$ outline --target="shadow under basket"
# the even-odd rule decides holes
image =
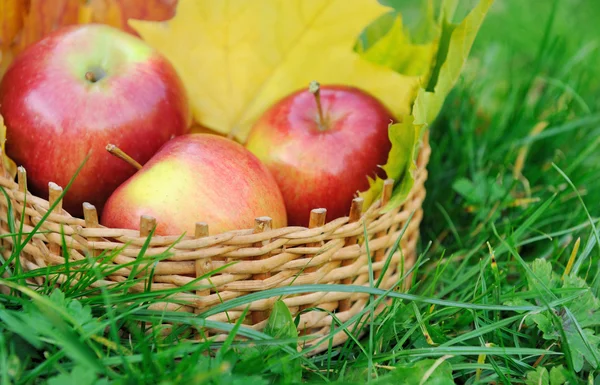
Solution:
[[[69,264],[89,262],[86,268],[95,265],[101,273],[100,278],[85,285],[89,288],[123,284],[130,281],[132,275],[138,279],[128,290],[135,292],[181,289],[163,302],[153,305],[151,309],[202,314],[228,300],[271,289],[310,284],[332,284],[369,286],[369,257],[375,282],[380,279],[380,289],[406,290],[410,284],[410,270],[415,262],[425,189],[430,149],[426,133],[419,152],[414,186],[403,205],[386,212],[380,208],[386,204],[392,193],[394,181],[386,181],[381,197],[369,207],[363,207],[361,198],[355,199],[347,217],[328,219],[324,209],[312,210],[309,227],[290,227],[271,229],[269,217],[256,218],[254,229],[246,229],[210,236],[206,224],[198,222],[194,236],[149,236],[156,221],[152,218],[141,217],[141,231],[107,228],[99,225],[96,210],[92,205],[84,204],[84,219],[69,216],[59,201],[20,253],[19,264],[24,271],[40,270],[27,282],[34,287],[54,282],[77,282],[76,268],[68,269],[63,256],[69,255]],[[362,292],[321,291],[297,293],[260,299],[210,315],[207,320],[237,323],[247,309],[243,325],[256,330],[263,330],[276,300],[283,299],[295,319],[299,313],[299,348],[311,347],[308,354],[313,354],[345,342],[354,327],[340,328],[340,322],[344,323],[361,312],[368,304],[369,294]],[[11,257],[15,242],[23,242],[62,194],[62,188],[51,183],[48,201],[27,192],[25,170],[20,168],[17,183],[7,176],[0,176],[0,184],[7,196],[0,195],[0,241],[5,262]],[[205,335],[220,341],[227,336],[223,330],[199,328],[194,338]],[[23,218],[23,235],[21,241],[10,235],[8,216],[11,211],[15,228],[19,229]],[[382,301],[374,313],[382,312],[388,302]],[[400,248],[394,249],[394,245],[402,234]],[[144,254],[143,261],[135,261],[139,254]],[[365,225],[368,241],[364,240]]]

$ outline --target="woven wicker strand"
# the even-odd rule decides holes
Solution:
[[[391,262],[381,281],[380,289],[388,289],[394,286],[414,264],[419,233],[430,149],[426,134],[418,156],[414,185],[402,206],[388,211],[382,209],[392,195],[393,181],[386,181],[380,199],[365,209],[362,198],[355,198],[349,210],[349,217],[327,218],[326,210],[317,208],[312,211],[309,227],[272,228],[269,217],[256,218],[254,227],[209,236],[209,224],[197,222],[195,234],[184,236],[152,236],[144,255],[149,259],[136,268],[136,275],[144,279],[132,287],[133,292],[146,290],[149,277],[144,267],[152,264],[151,290],[174,289],[195,282],[194,290],[177,293],[171,299],[183,302],[155,304],[154,309],[199,313],[228,300],[254,292],[292,285],[323,284],[369,285],[368,261],[370,257],[375,279],[379,279],[389,257]],[[91,283],[92,288],[126,281],[157,220],[145,216],[140,219],[141,231],[105,228],[99,224],[96,209],[87,202],[83,206],[84,218],[71,217],[59,202],[21,253],[20,263],[24,270],[42,269],[48,266],[64,265],[63,239],[71,260],[83,260],[88,255],[96,257],[120,250],[116,257],[100,263],[114,268],[110,275]],[[337,319],[343,323],[364,309],[370,296],[364,293],[314,292],[283,297],[294,318],[300,311],[299,335],[311,337],[305,346],[319,345],[311,353],[325,350],[330,342],[322,338],[330,334],[334,319],[328,312],[334,312]],[[16,182],[1,172],[0,183],[8,198],[0,197],[0,226],[2,253],[6,261],[14,246],[8,224],[9,200],[17,228],[22,225],[25,233],[30,233],[62,193],[62,187],[50,182],[48,201],[28,193],[26,169],[19,167]],[[250,307],[243,324],[261,331],[265,326],[276,297],[260,300],[208,317],[212,320],[236,322],[243,313],[245,305]],[[411,218],[396,253],[389,255],[392,246],[400,235],[409,218]],[[348,338],[345,332],[339,332],[333,336],[333,346],[342,343]],[[45,278],[41,273],[31,284],[42,285]],[[217,339],[225,338],[216,330],[209,330],[210,335]],[[369,257],[364,240],[365,225],[368,239]],[[164,255],[168,256],[158,262],[149,257]],[[52,278],[64,283],[66,277],[57,276]],[[385,306],[384,302],[375,312],[380,312]],[[216,269],[223,269],[216,274],[210,273]],[[411,282],[406,278],[404,288]]]

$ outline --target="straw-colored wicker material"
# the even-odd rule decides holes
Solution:
[[[170,303],[160,309],[198,313],[232,298],[263,290],[303,284],[338,284],[369,285],[369,268],[367,250],[363,237],[365,223],[375,279],[379,277],[394,243],[400,235],[408,219],[412,216],[401,241],[401,251],[395,252],[379,288],[388,289],[396,284],[414,264],[427,176],[426,165],[431,154],[426,134],[419,153],[415,183],[407,199],[401,207],[385,212],[379,208],[391,196],[392,184],[386,184],[381,198],[361,211],[361,199],[356,199],[348,217],[327,219],[319,210],[313,210],[309,228],[291,227],[271,229],[269,218],[257,218],[255,228],[208,236],[206,224],[198,223],[195,234],[181,238],[172,236],[153,236],[145,253],[147,258],[169,252],[168,258],[153,262],[144,272],[151,281],[151,291],[181,287],[212,271],[230,265],[207,278],[198,281],[198,290],[174,294],[177,299],[187,301],[186,306]],[[113,260],[102,264],[125,265],[101,280],[93,282],[92,286],[108,285],[129,279],[132,264],[140,253],[155,222],[152,218],[142,218],[140,231],[100,227],[94,206],[84,204],[84,219],[71,216],[58,204],[23,250],[19,261],[25,271],[64,264],[63,237],[72,261],[84,259],[88,255],[99,256],[104,251],[122,250]],[[294,317],[304,309],[319,308],[327,311],[306,310],[301,314],[298,329],[301,336],[324,336],[330,334],[333,318],[328,312],[334,312],[337,319],[343,323],[362,310],[369,299],[368,293],[314,292],[283,297]],[[48,201],[26,192],[26,171],[20,168],[17,183],[9,177],[0,176],[0,184],[9,198],[10,206],[3,194],[0,198],[0,226],[2,250],[5,260],[11,255],[14,240],[11,236],[7,219],[10,211],[18,228],[24,210],[23,233],[29,233],[40,222],[63,189],[51,183]],[[270,310],[278,297],[251,302],[244,324],[261,331],[266,324]],[[211,316],[211,320],[236,322],[246,305]],[[347,340],[347,335],[341,331],[333,338],[333,346]],[[324,350],[330,342],[312,339],[305,344],[322,344],[316,351]],[[142,281],[131,289],[142,292],[145,288]],[[40,275],[31,284],[42,284],[44,277]]]

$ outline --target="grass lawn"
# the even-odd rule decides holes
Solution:
[[[232,340],[213,344],[189,340],[189,326],[203,321],[192,315],[166,314],[161,317],[144,308],[165,294],[124,294],[125,287],[92,295],[85,290],[86,280],[96,279],[92,269],[75,285],[63,284],[35,293],[23,288],[24,279],[46,271],[25,273],[2,266],[0,273],[11,273],[5,282],[16,290],[0,295],[0,385],[49,383],[54,384],[254,384],[287,383],[385,384],[520,383],[547,385],[600,383],[600,257],[600,96],[600,2],[596,0],[497,0],[482,28],[460,82],[451,93],[430,135],[432,150],[418,265],[409,294],[396,296],[387,310],[378,317],[369,317],[369,308],[365,309],[365,336],[311,357],[296,354],[290,339],[265,339],[260,334],[252,347]],[[166,337],[150,324],[171,320],[182,326]],[[230,328],[232,337],[239,326],[214,322],[212,326]],[[130,337],[122,338],[121,330],[127,330]]]

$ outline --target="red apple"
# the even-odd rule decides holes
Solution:
[[[289,225],[307,226],[311,210],[315,208],[326,208],[328,218],[332,219],[347,215],[352,201],[356,193],[369,187],[367,176],[383,175],[383,171],[379,166],[385,164],[391,147],[388,132],[389,125],[394,119],[392,115],[379,100],[362,90],[353,87],[333,85],[320,87],[313,83],[314,90],[300,90],[280,100],[264,113],[251,130],[246,145],[271,170],[282,192],[286,204]]]
[[[138,172],[116,189],[107,202],[101,218],[101,224],[113,228],[139,229],[141,215],[149,215],[157,219],[156,235],[193,235],[196,222],[208,222],[210,234],[217,234],[231,230],[252,228],[256,217],[271,216],[273,228],[286,226],[286,213],[284,201],[274,178],[265,166],[250,152],[237,142],[212,134],[188,134],[169,140]]]
[[[188,132],[191,122],[191,113],[184,87],[173,66],[161,55],[142,40],[118,29],[104,25],[90,24],[61,28],[29,47],[18,56],[8,69],[0,84],[0,112],[4,117],[7,128],[6,153],[19,165],[23,165],[27,171],[30,190],[37,195],[46,196],[49,181],[65,187],[91,150],[91,156],[66,195],[63,206],[73,215],[81,215],[83,202],[90,202],[100,210],[111,193],[136,171],[111,155],[104,148],[109,143],[114,143],[138,161],[144,163],[170,138]]]

